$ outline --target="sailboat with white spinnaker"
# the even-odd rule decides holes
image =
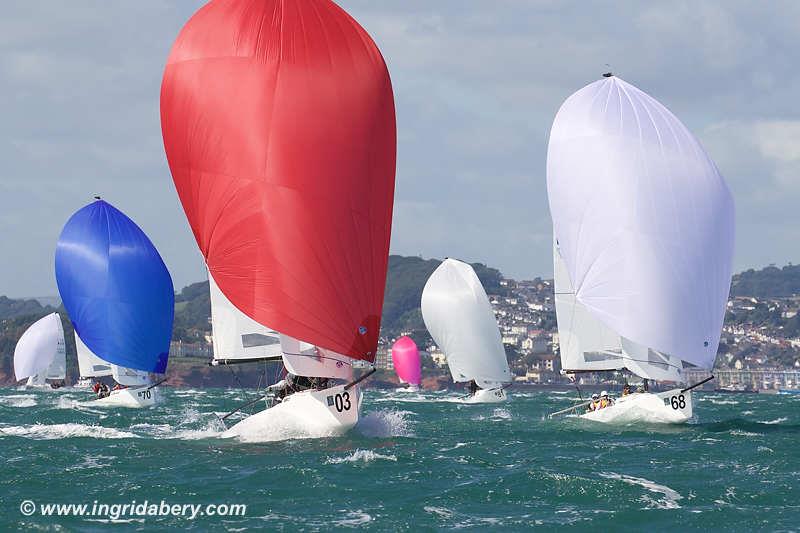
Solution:
[[[471,382],[473,389],[464,401],[468,403],[493,403],[505,401],[507,397],[505,386],[512,379],[496,318],[484,288],[472,267],[464,262],[449,258],[443,261],[431,275],[424,288],[421,299],[421,308],[424,322],[433,339],[444,353],[454,382]]]
[[[716,166],[686,127],[658,101],[624,81],[610,74],[570,96],[558,111],[551,130],[547,163],[547,187],[554,232],[555,297],[562,368],[568,373],[626,371],[647,381],[683,384],[685,367],[713,369],[731,281],[734,228],[733,198]],[[602,422],[637,421],[680,423],[692,417],[692,385],[659,393],[641,392],[624,396],[600,410],[592,403],[582,417]]]

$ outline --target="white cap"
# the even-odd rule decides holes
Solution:
[[[592,396],[593,400],[595,398],[597,398],[600,396],[597,393],[593,393]]]
[[[601,396],[608,396],[608,395],[607,391],[602,391],[601,394]]]

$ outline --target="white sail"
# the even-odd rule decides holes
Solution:
[[[490,388],[512,380],[496,319],[483,286],[470,265],[453,259],[446,259],[433,273],[428,280],[422,293],[421,308],[424,321],[431,335],[446,357],[454,382],[464,382],[474,380],[483,388]]]
[[[111,364],[113,380],[122,385],[133,386],[146,385],[152,383],[151,375],[147,372]]]
[[[658,352],[623,338],[593,316],[591,312],[577,300],[566,267],[554,239],[553,256],[554,260],[555,303],[558,327],[561,363],[564,370],[597,371],[627,369],[640,377],[661,381],[682,381],[682,361]]]
[[[320,348],[287,335],[281,334],[280,338],[283,362],[288,372],[296,375],[335,378],[351,380],[353,376],[352,358],[326,349]]]
[[[65,361],[65,350],[63,330],[60,317],[57,313],[53,313],[38,320],[27,329],[20,338],[15,348],[14,359],[15,378],[19,380],[39,375],[40,378],[64,379]]]
[[[76,347],[79,370],[81,378],[94,377],[99,377],[112,375],[112,365],[95,355],[85,344],[76,331],[74,336]]]
[[[217,285],[209,271],[209,280],[212,321],[212,335],[215,360],[256,360],[266,358],[276,358],[281,356],[280,338],[277,332],[258,323],[237,309],[222,292]]]
[[[559,110],[552,127],[548,149],[547,172],[548,195],[558,247],[571,288],[574,294],[572,310],[567,296],[561,295],[560,329],[562,317],[566,316],[562,341],[565,355],[565,366],[575,366],[575,353],[608,349],[626,350],[635,358],[669,355],[670,364],[680,359],[702,368],[712,368],[715,359],[730,286],[734,228],[734,202],[722,177],[695,137],[664,106],[638,89],[614,76],[592,83],[569,97]],[[619,336],[621,348],[613,346],[613,335]],[[584,361],[582,369],[594,368]]]
[[[62,322],[60,316],[54,312],[56,320],[55,321],[57,329],[57,345],[55,354],[46,371],[46,379],[57,380],[64,380],[66,377],[66,347]]]
[[[147,372],[137,370],[124,367],[107,362],[96,355],[85,344],[77,333],[74,334],[75,338],[79,369],[81,378],[94,377],[112,376],[117,383],[128,386],[133,386],[144,385],[152,383],[151,375]]]

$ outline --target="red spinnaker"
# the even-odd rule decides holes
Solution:
[[[258,322],[299,339],[358,359],[375,360],[388,258],[394,189],[396,146],[395,110],[390,78],[382,56],[367,32],[340,7],[328,0],[214,0],[199,10],[182,29],[168,57],[161,89],[161,119],[164,144],[173,179],[196,240],[219,287],[235,306]]]

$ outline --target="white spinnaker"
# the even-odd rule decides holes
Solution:
[[[676,358],[665,355],[623,338],[593,316],[591,312],[577,300],[565,265],[554,239],[553,255],[554,259],[555,300],[559,337],[560,353],[562,368],[566,370],[596,371],[628,369],[638,376],[659,381],[682,381],[682,362]]]
[[[483,286],[470,265],[453,259],[446,259],[433,273],[427,281],[422,294],[421,307],[424,322],[431,335],[446,357],[454,382],[464,382],[474,380],[483,388],[491,388],[512,380],[496,319]]]
[[[91,351],[80,338],[76,331],[74,335],[76,346],[77,356],[80,376],[83,378],[90,377],[99,377],[112,375],[112,364],[105,361],[100,358]]]
[[[569,97],[558,111],[551,132],[548,149],[547,172],[548,195],[554,230],[568,275],[575,288],[575,298],[592,316],[626,340],[706,369],[714,365],[731,279],[734,226],[734,208],[731,194],[713,162],[685,126],[661,104],[638,89],[614,76],[590,84]]]
[[[284,334],[280,334],[280,341],[283,354],[282,359],[287,371],[295,375],[336,378],[351,380],[353,376],[352,358],[329,350],[323,349]]]
[[[279,334],[275,331],[254,321],[235,307],[222,292],[217,285],[209,272],[209,280],[212,318],[212,333],[214,353],[214,359],[221,360],[239,360],[258,359],[281,356],[281,350]]]
[[[55,361],[55,368],[53,368],[53,379],[64,379],[63,373],[57,373],[59,368],[65,367],[65,363],[61,363],[59,359],[65,357],[63,328],[60,317],[57,313],[53,313],[38,320],[29,327],[20,338],[15,348],[14,358],[15,380],[20,380],[40,374],[40,377],[50,377],[50,368]]]

